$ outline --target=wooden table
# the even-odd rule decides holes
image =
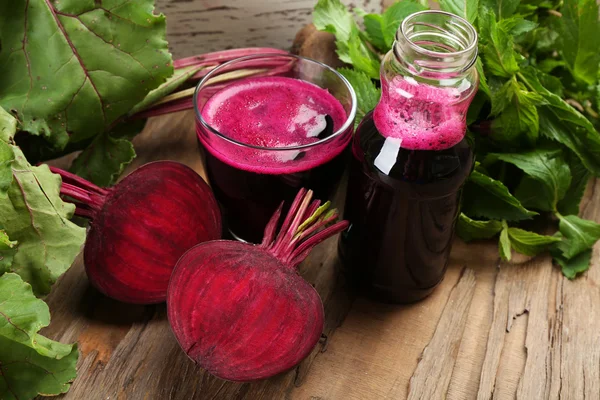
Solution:
[[[574,281],[565,280],[546,255],[519,265],[500,263],[495,243],[455,244],[446,278],[436,292],[423,302],[408,306],[383,305],[350,295],[339,273],[334,238],[318,247],[301,267],[302,276],[315,285],[325,302],[327,342],[320,343],[307,360],[294,370],[269,380],[250,384],[232,384],[212,377],[193,364],[181,351],[167,325],[165,306],[126,306],[103,297],[88,284],[80,256],[47,298],[52,314],[52,324],[43,332],[55,340],[80,343],[79,375],[68,394],[58,398],[82,400],[143,399],[217,400],[222,399],[439,399],[574,399],[600,400],[600,267],[597,246],[591,271]],[[168,15],[168,38],[175,57],[231,47],[250,46],[289,47],[296,31],[308,21],[315,0],[157,0],[158,9]],[[204,174],[193,128],[193,114],[188,112],[152,119],[143,133],[134,140],[138,157],[127,171],[152,160],[167,159],[179,160]],[[600,221],[600,190],[596,181],[590,184],[582,206],[582,216]],[[393,0],[342,0],[370,11],[378,11]],[[337,196],[338,205],[344,193],[342,189]]]
[[[180,349],[169,328],[164,306],[133,306],[116,303],[102,296],[88,284],[80,257],[55,287],[48,299],[53,323],[43,332],[50,337],[65,342],[78,341],[80,348],[79,375],[65,399],[89,400],[114,399],[316,399],[439,399],[514,399],[600,399],[600,269],[596,247],[593,267],[586,275],[574,281],[565,280],[546,255],[519,265],[501,263],[494,243],[466,244],[456,241],[446,278],[436,292],[426,300],[410,306],[381,305],[362,298],[352,298],[339,275],[335,238],[318,247],[301,268],[302,275],[316,287],[325,302],[327,343],[322,342],[298,368],[263,382],[247,384],[230,383],[212,377],[193,364]],[[138,156],[128,171],[146,162],[161,159],[179,160],[203,174],[191,111],[152,119],[142,134],[134,140]],[[585,217],[600,221],[600,193],[597,182],[591,182],[581,210]]]

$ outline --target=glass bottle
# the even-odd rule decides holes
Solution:
[[[475,67],[477,55],[477,35],[472,25],[460,17],[442,11],[423,11],[408,16],[398,30],[392,50],[384,58],[381,69],[382,96],[376,108],[364,117],[353,139],[352,149],[353,155],[344,216],[352,225],[340,238],[339,253],[352,280],[373,297],[387,302],[406,303],[418,301],[429,295],[444,277],[460,206],[461,189],[473,166],[473,152],[466,137],[466,112],[477,90],[478,76]]]

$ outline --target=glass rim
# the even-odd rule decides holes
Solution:
[[[355,91],[349,81],[341,74],[333,68],[319,61],[306,57],[293,54],[277,53],[260,53],[236,58],[225,63],[213,69],[206,75],[198,83],[194,92],[193,101],[194,111],[196,115],[196,119],[207,129],[212,133],[225,140],[233,144],[244,147],[267,151],[276,151],[299,150],[315,147],[319,145],[330,141],[348,131],[354,123],[357,109],[357,99]],[[221,70],[236,63],[253,59],[271,57],[282,57],[308,61],[318,65],[332,72],[342,81],[349,91],[352,104],[348,115],[343,125],[331,135],[325,138],[312,143],[301,145],[281,147],[267,147],[248,144],[229,137],[215,129],[203,118],[198,106],[198,96],[205,83]]]
[[[471,52],[476,48],[478,41],[478,36],[477,32],[471,23],[470,23],[465,19],[455,14],[439,10],[424,10],[411,14],[404,19],[396,34],[396,41],[400,35],[407,41],[414,50],[426,55],[434,57],[448,57],[462,55]],[[461,22],[472,35],[473,39],[469,46],[461,50],[453,52],[440,52],[427,49],[417,44],[407,37],[406,32],[408,28],[408,23],[413,22],[414,19],[422,15],[434,15],[432,14],[443,15],[455,19]]]

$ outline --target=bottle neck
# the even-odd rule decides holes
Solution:
[[[474,65],[477,57],[477,35],[473,27],[463,19],[448,13],[437,11],[427,11],[414,14],[406,18],[398,32],[393,49],[386,56],[381,69],[382,96],[373,113],[373,119],[378,130],[385,138],[398,141],[396,146],[414,150],[441,150],[455,145],[463,139],[466,131],[466,116],[467,110],[477,90],[478,78]]]
[[[405,19],[397,32],[389,62],[397,65],[393,66],[404,70],[403,76],[408,74],[424,80],[459,80],[470,74],[477,58],[477,34],[473,26],[463,19],[450,13],[435,10],[415,13]]]

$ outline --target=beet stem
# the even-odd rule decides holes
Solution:
[[[128,119],[132,120],[143,119],[156,116],[177,112],[187,110],[193,108],[193,100],[191,96],[190,97],[177,100],[172,102],[160,104],[160,105],[147,109],[133,115]]]
[[[313,193],[311,189],[302,193],[303,197],[300,197],[300,192],[296,198],[299,202],[294,201],[295,208],[291,208],[288,214],[291,220],[289,223],[287,217],[285,227],[282,227],[280,231],[279,240],[272,251],[278,257],[282,256],[282,251],[287,248],[289,244],[292,240],[295,234],[297,229],[303,221],[304,214],[310,203]]]
[[[255,54],[274,53],[286,54],[289,52],[279,49],[262,47],[258,47],[254,48],[243,48],[212,52],[208,53],[184,58],[176,60],[173,63],[174,68],[177,69],[192,65],[209,65],[213,63],[219,64],[241,57]]]
[[[67,183],[63,183],[60,190],[61,195],[67,196],[79,201],[80,201],[95,210],[100,210],[104,201],[104,197],[99,194],[90,192],[84,189]]]
[[[269,221],[265,228],[263,240],[260,246],[266,249],[273,243],[275,236],[279,219],[280,219],[284,203],[285,202],[281,202],[278,208]]]
[[[132,115],[129,119],[134,120],[143,119],[166,114],[187,110],[193,108],[193,90],[188,94],[172,101],[160,102],[154,106]],[[279,75],[290,70],[295,60],[291,60],[284,63],[278,62],[265,62],[253,61],[258,66],[274,67],[270,70],[253,71],[249,70],[247,76],[232,78],[227,78],[223,77],[223,82],[230,82],[250,76],[259,77],[263,77]],[[205,76],[214,67],[207,67],[190,78],[190,80],[199,79]],[[215,92],[228,85],[226,84],[216,84],[216,82],[207,89]],[[240,67],[235,65],[235,71],[230,71],[235,72]],[[169,96],[177,97],[176,93]],[[211,92],[204,92],[206,95]],[[215,79],[222,77],[218,76]]]
[[[266,68],[273,70],[265,73],[268,75],[273,71],[280,72],[283,70],[288,70],[291,65],[291,60],[280,60],[266,61],[258,59],[259,60],[248,60],[235,65],[224,67],[220,70],[221,74],[242,69],[254,69],[259,68],[264,69]],[[191,81],[201,79],[209,73],[213,69],[220,65],[218,64],[206,66],[188,79]]]
[[[292,239],[290,241],[283,252],[285,254],[291,254],[298,244],[318,230],[329,223],[335,221],[337,218],[337,211],[330,212],[322,216],[322,214],[326,212],[330,204],[329,200],[323,206],[319,207],[311,214],[305,218],[300,226],[296,229]]]
[[[64,183],[65,182],[74,185],[105,196],[110,192],[105,189],[101,188],[94,184],[74,174],[56,167],[50,166],[48,167],[52,173],[60,175]]]
[[[280,232],[285,232],[287,231],[292,220],[303,198],[306,193],[306,189],[301,188],[295,198],[291,205],[287,215],[280,229]],[[284,235],[280,234],[273,245],[271,249],[273,252],[277,248],[280,242],[284,240]]]
[[[89,219],[93,219],[95,213],[93,210],[83,206],[77,203],[75,211],[75,215],[82,217],[88,218]]]
[[[293,268],[294,268],[303,261],[314,247],[330,237],[347,229],[349,225],[348,221],[343,220],[315,234],[299,245],[285,261]]]
[[[317,207],[317,208],[313,213],[309,214],[307,213],[306,217],[303,220],[302,224],[296,229],[294,233],[294,237],[299,236],[302,232],[308,228],[316,222],[318,222],[319,218],[327,211],[331,203],[328,201],[321,206]]]
[[[317,199],[315,199],[308,208],[304,216],[303,220],[306,221],[309,217],[313,215],[315,211],[319,208],[320,204],[320,201]]]
[[[299,243],[309,238],[316,232],[321,228],[324,227],[333,222],[337,220],[338,214],[334,213],[327,217],[323,217],[321,218],[307,229],[299,233],[296,239]]]

